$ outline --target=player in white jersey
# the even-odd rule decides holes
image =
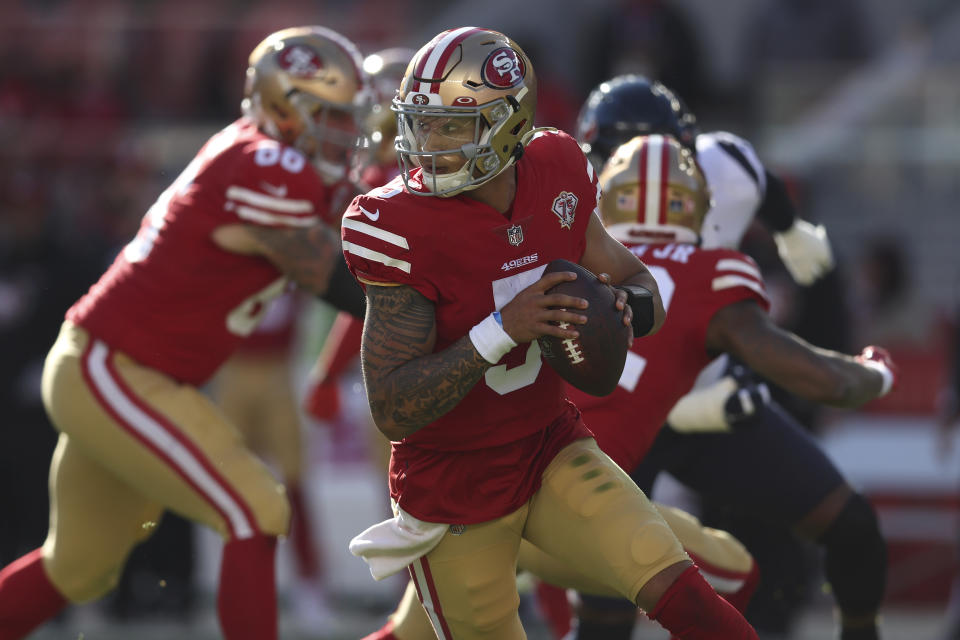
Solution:
[[[648,493],[659,471],[666,470],[698,493],[789,528],[824,548],[824,571],[840,611],[841,640],[874,640],[879,637],[876,620],[886,581],[886,548],[870,503],[852,488],[803,428],[772,401],[765,384],[755,382],[742,365],[715,361],[705,369],[693,391],[676,404],[648,455],[631,476]],[[728,132],[700,133],[694,116],[675,93],[657,81],[629,74],[603,82],[589,95],[578,120],[577,139],[594,164],[602,165],[616,147],[637,135],[659,133],[673,136],[696,155],[712,193],[712,205],[702,226],[702,248],[737,248],[748,226],[756,217],[771,231],[784,265],[798,284],[809,285],[833,268],[833,258],[824,228],[800,219],[782,181],[761,163],[749,142]],[[627,638],[635,618],[628,614],[617,617],[616,606],[585,596],[577,638]]]

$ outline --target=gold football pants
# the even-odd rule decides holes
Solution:
[[[250,449],[269,462],[276,465],[283,480],[288,484],[300,485],[303,472],[303,442],[300,419],[290,369],[290,359],[284,349],[276,353],[237,353],[220,368],[214,381],[216,401],[230,421],[241,433]]]
[[[656,504],[654,508],[674,533],[682,546],[694,558],[710,583],[720,592],[734,592],[742,586],[753,565],[752,557],[742,544],[728,533],[704,526],[694,517],[674,507]],[[604,579],[599,579],[592,573],[574,570],[571,565],[546,552],[527,539],[522,539],[519,544],[518,569],[527,571],[551,584],[599,596],[624,597],[623,592]],[[417,605],[418,590],[411,581],[399,606],[391,617],[394,635],[400,640],[433,640],[438,634],[431,625],[439,621],[434,617],[433,623],[424,607]],[[561,522],[555,525],[555,536],[563,536],[565,524]],[[664,568],[681,557],[671,556],[672,551],[665,556],[675,558],[655,565]],[[601,532],[591,546],[605,544],[607,537]],[[445,597],[440,593],[441,609],[450,627],[449,612],[443,608]],[[650,535],[646,540],[656,546],[659,535]],[[434,565],[428,555],[427,566],[433,570]],[[475,636],[458,635],[450,629],[456,638]],[[644,544],[644,538],[638,537],[635,541]],[[647,512],[655,523],[656,518]],[[508,588],[505,580],[503,588]],[[427,595],[432,596],[428,588]]]
[[[140,365],[67,321],[46,360],[43,377],[43,397],[48,413],[61,435],[50,467],[50,529],[43,547],[44,566],[54,584],[70,601],[81,602],[99,597],[114,586],[131,549],[150,534],[166,508],[212,528],[228,539],[241,539],[259,535],[280,535],[286,533],[290,511],[283,487],[245,446],[239,433],[208,398],[192,386],[179,383],[157,371]]]
[[[600,451],[593,439],[582,439],[564,448],[544,471],[541,488],[522,508],[497,520],[468,526],[459,534],[448,532],[435,549],[409,566],[417,594],[439,638],[463,640],[485,639],[510,640],[526,638],[518,616],[519,597],[516,588],[516,568],[523,539],[566,567],[586,585],[594,585],[605,594],[615,594],[634,601],[641,587],[658,572],[689,558],[662,517],[635,484],[612,460]]]

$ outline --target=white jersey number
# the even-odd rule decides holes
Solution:
[[[648,363],[647,359],[631,351],[628,351],[624,369],[620,379],[618,385],[630,392],[634,391]],[[667,270],[660,266],[648,266],[649,270],[656,280],[664,307],[665,312],[667,311],[675,291],[675,283]]]
[[[506,394],[532,384],[536,379],[541,369],[543,363],[538,342],[534,340],[529,343],[523,364],[512,368],[508,370],[505,364],[494,366],[487,370],[484,376],[485,384],[502,396]],[[513,299],[517,293],[539,280],[545,269],[545,265],[491,282],[492,286],[495,308],[499,310]]]
[[[255,330],[263,316],[267,313],[271,302],[285,291],[289,278],[281,277],[271,283],[264,288],[248,297],[238,305],[227,315],[226,326],[232,334],[243,337],[249,336]]]

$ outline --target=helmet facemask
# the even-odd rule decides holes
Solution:
[[[351,109],[344,109],[343,105],[332,104],[307,92],[296,91],[289,96],[289,103],[296,111],[303,125],[301,131],[292,144],[310,157],[315,168],[328,185],[345,179],[358,160],[358,150],[368,145],[363,131],[364,120],[369,112],[369,100],[360,94]]]
[[[322,180],[329,185],[347,178],[356,161],[356,149],[364,144],[363,125],[370,111],[373,98],[368,78],[361,68],[361,56],[353,43],[337,33],[319,26],[287,28],[270,35],[254,49],[250,56],[242,107],[245,115],[254,120],[265,134],[300,150],[310,157]]]
[[[442,32],[420,49],[410,61],[391,106],[397,120],[395,147],[404,183],[411,194],[446,197],[477,188],[496,177],[520,158],[535,116],[537,83],[532,64],[517,44],[499,32],[473,27],[462,27]]]
[[[422,167],[421,182],[430,193],[421,195],[451,196],[464,191],[474,189],[493,178],[512,164],[522,152],[522,148],[511,148],[509,143],[497,145],[501,132],[509,132],[528,124],[515,107],[518,101],[500,98],[482,105],[458,107],[454,106],[406,104],[394,99],[392,110],[397,114],[398,131],[396,149],[404,181],[408,188],[410,172],[417,167]]]
[[[637,137],[616,149],[599,177],[603,193],[600,205],[601,216],[608,233],[622,242],[638,242],[655,243],[674,242],[699,244],[701,227],[705,216],[711,205],[709,189],[693,154],[674,139],[659,135]]]

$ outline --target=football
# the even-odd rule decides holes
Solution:
[[[586,299],[590,305],[584,310],[577,310],[587,317],[587,323],[578,327],[581,336],[574,339],[562,339],[552,336],[540,336],[538,341],[544,360],[565,380],[574,387],[594,396],[606,396],[614,390],[620,378],[625,362],[631,328],[623,324],[620,311],[615,308],[615,296],[610,287],[600,282],[595,274],[578,264],[562,259],[550,261],[543,274],[559,271],[571,271],[577,273],[577,280],[563,282],[550,289],[547,293],[560,293]]]

